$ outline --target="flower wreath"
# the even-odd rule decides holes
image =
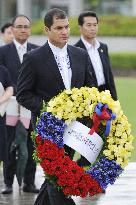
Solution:
[[[99,92],[97,88],[80,87],[80,89],[76,88],[64,91],[49,101],[48,105],[44,105],[41,113],[42,113],[36,127],[36,132],[33,137],[35,144],[35,151],[34,158],[39,161],[45,173],[45,177],[67,196],[71,196],[72,195],[84,197],[88,195],[92,196],[105,190],[109,184],[113,184],[118,176],[121,174],[124,168],[128,163],[133,148],[132,144],[133,138],[131,134],[131,129],[126,116],[124,115],[119,102],[112,99],[109,91]],[[65,127],[74,120],[81,119],[85,117],[93,122],[93,124],[90,133],[97,132],[103,138],[104,144],[102,149],[96,161],[86,170],[84,168],[77,165],[76,161],[71,160],[70,157],[65,154],[63,138]]]

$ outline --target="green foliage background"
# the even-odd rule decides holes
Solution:
[[[135,110],[136,98],[135,92],[136,84],[136,80],[135,78],[127,77],[126,78],[122,77],[119,77],[115,78],[115,81],[117,89],[118,97],[121,104],[121,106],[125,115],[127,116],[128,120],[131,124],[132,133],[134,137],[134,141],[133,143],[134,149],[132,155],[131,161],[136,161],[136,128],[136,108]]]
[[[99,31],[98,35],[101,36],[130,36],[135,37],[136,35],[136,17],[119,15],[109,15],[107,16],[100,16],[99,19]],[[44,26],[43,19],[39,19],[39,20],[33,23],[32,26],[32,34],[43,34],[44,30]],[[75,18],[71,18],[69,19],[70,23],[71,35],[80,35],[79,32],[77,20],[76,16]]]
[[[126,52],[124,53],[110,53],[110,57],[111,63],[113,69],[126,70],[136,70],[136,53],[132,53]]]

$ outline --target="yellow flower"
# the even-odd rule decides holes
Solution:
[[[111,127],[109,135],[104,145],[104,150],[103,148],[102,154],[110,160],[115,160],[123,169],[128,163],[129,159],[131,156],[131,152],[133,149],[132,140],[133,142],[133,137],[131,134],[131,126],[128,122],[128,121],[127,117],[123,114],[119,100],[115,101],[111,98],[111,94],[108,90],[100,92],[95,87],[91,88],[85,87],[79,88],[81,89],[75,88],[67,90],[66,90],[55,97],[51,100],[50,100],[48,104],[47,111],[50,112],[59,118],[65,120],[65,123],[69,124],[72,121],[77,119],[78,118],[82,118],[86,116],[89,116],[92,120],[92,118],[96,104],[100,102],[104,104],[107,104],[112,111],[112,112],[116,114],[116,119],[111,121]],[[106,126],[106,122],[102,121],[102,126]]]
[[[117,163],[121,165],[123,160],[121,157],[118,157],[116,161]]]

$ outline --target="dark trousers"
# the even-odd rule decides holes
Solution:
[[[15,153],[10,154],[10,150],[12,142],[14,141],[15,135],[15,127],[9,126],[7,126],[7,137],[8,153],[8,159],[7,161],[3,163],[3,171],[4,179],[4,183],[9,186],[12,186],[14,178],[14,175],[16,170],[16,166]]]
[[[14,152],[12,153],[10,152],[11,146],[15,138],[15,127],[9,126],[7,126],[7,135],[8,153],[8,159],[7,161],[3,163],[3,167],[4,183],[9,186],[12,186],[13,183],[16,170],[16,157]],[[27,164],[25,170],[24,178],[24,182],[29,185],[30,184],[34,184],[36,168],[36,164],[32,158],[33,148],[34,150],[32,142],[30,135],[32,128],[30,128],[28,135],[27,141],[28,153],[28,159]]]
[[[34,204],[35,205],[46,205],[44,204],[49,205],[75,205],[75,203],[72,198],[69,198],[65,197],[65,196],[62,192],[56,191],[58,190],[54,188],[53,185],[51,185],[46,179],[42,186],[39,193],[37,198]]]
[[[28,151],[28,158],[25,170],[24,177],[24,183],[30,185],[30,184],[34,185],[35,179],[36,167],[36,163],[33,158],[32,156],[33,156],[34,147],[33,144],[31,137],[32,126],[31,128],[30,126],[28,133],[27,145]]]

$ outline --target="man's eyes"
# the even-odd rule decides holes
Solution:
[[[86,26],[90,27],[93,26],[97,26],[97,24],[89,24]]]
[[[63,30],[64,28],[67,29],[70,27],[68,26],[64,26],[66,27],[57,27],[56,30]]]

